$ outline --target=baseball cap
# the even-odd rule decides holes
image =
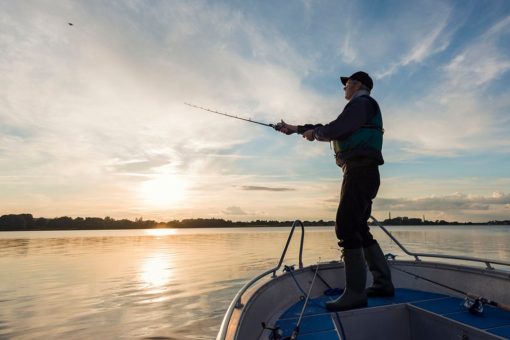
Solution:
[[[372,90],[373,86],[373,81],[369,75],[366,72],[360,71],[353,73],[350,77],[340,77],[342,84],[346,85],[347,81],[350,79],[356,80],[360,82],[371,90]]]

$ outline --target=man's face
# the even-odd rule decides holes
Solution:
[[[355,80],[353,80],[349,79],[346,84],[344,88],[345,94],[345,98],[346,100],[350,100],[356,91],[358,91],[361,87],[361,83]]]

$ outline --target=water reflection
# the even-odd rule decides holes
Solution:
[[[143,285],[148,288],[160,288],[168,284],[173,275],[171,258],[167,254],[161,253],[155,253],[147,257],[143,262],[140,267],[139,278]]]
[[[117,231],[81,231],[18,233],[0,234],[0,338],[123,338],[165,337],[177,339],[210,339],[215,336],[224,313],[234,295],[247,280],[277,264],[288,236],[289,228],[245,228],[241,229],[206,229],[184,230],[168,229]],[[510,261],[510,228],[480,227],[445,228],[391,227],[390,231],[411,251],[479,256]],[[304,265],[315,264],[320,256],[323,261],[340,258],[333,228],[307,228],[304,246]],[[385,253],[390,252],[403,257],[402,251],[379,230],[374,228],[374,233]],[[297,232],[290,246],[284,264],[298,264],[299,236]]]
[[[178,231],[177,229],[162,228],[160,229],[150,229],[144,230],[144,232],[146,235],[153,236],[161,236],[176,235]]]

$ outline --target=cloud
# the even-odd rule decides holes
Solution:
[[[150,177],[186,171],[188,175],[223,174],[239,157],[229,156],[233,148],[260,137],[263,129],[195,110],[182,104],[187,101],[235,112],[250,112],[251,118],[264,120],[275,119],[275,112],[291,109],[296,116],[325,105],[317,94],[301,87],[301,78],[313,65],[270,25],[264,25],[245,14],[224,4],[211,4],[200,2],[179,2],[152,4],[116,2],[102,3],[91,2],[54,5],[44,1],[2,3],[0,26],[0,48],[5,52],[0,59],[0,75],[7,85],[0,88],[0,118],[4,126],[0,131],[0,157],[1,175],[32,179],[31,190],[51,199],[55,194],[39,182],[44,177],[47,184],[60,185],[67,191],[83,191],[82,183],[88,183],[99,192],[115,194],[110,184],[126,180],[126,174],[133,188],[140,185]],[[118,204],[134,205],[132,201],[125,201]]]
[[[360,4],[338,2],[326,7],[305,4],[306,30],[298,14],[287,21],[280,15],[260,16],[262,3],[255,6],[223,2],[179,1],[153,3],[116,1],[55,3],[46,1],[9,1],[0,3],[0,75],[5,86],[0,87],[0,160],[1,206],[6,212],[31,210],[38,214],[105,214],[120,217],[154,214],[163,220],[219,214],[225,207],[238,206],[257,207],[257,214],[274,218],[305,214],[310,218],[326,218],[334,206],[323,207],[322,197],[332,196],[339,188],[338,173],[326,144],[309,143],[296,136],[286,137],[271,130],[185,107],[185,101],[267,122],[284,118],[291,123],[324,122],[335,118],[345,103],[337,92],[337,69],[354,65],[384,71],[394,64],[392,83],[414,90],[406,78],[421,65],[427,68],[435,84],[419,83],[421,93],[409,95],[405,88],[396,102],[384,97],[385,147],[392,145],[388,163],[431,155],[457,156],[460,152],[510,151],[507,117],[493,112],[508,112],[510,101],[503,95],[491,103],[486,87],[506,69],[504,44],[509,26],[504,19],[487,30],[487,34],[456,43],[450,53],[439,53],[452,46],[451,9],[441,1],[428,4],[400,3],[375,18]],[[188,205],[158,210],[141,209],[138,190],[145,182],[168,178],[187,183]],[[483,88],[454,86],[480,75],[464,69],[477,67],[476,60],[491,60],[482,66]],[[290,195],[277,203],[267,201],[267,192],[291,191],[298,187],[300,195]],[[346,20],[328,19],[345,10],[350,5]],[[451,57],[445,64],[435,65],[436,57]],[[387,91],[399,91],[398,86],[387,86]],[[302,34],[293,36],[297,27]]]
[[[237,206],[231,206],[222,211],[223,214],[228,215],[245,215],[247,214],[244,210]]]
[[[354,26],[355,19],[353,13],[355,10],[353,2],[347,2],[345,12],[344,34],[342,36],[342,40],[341,45],[338,50],[338,53],[344,63],[351,65],[356,63],[359,57],[358,52],[356,41],[356,32],[358,31]]]
[[[495,23],[479,36],[473,38],[448,60],[434,71],[438,74],[420,97],[413,95],[409,100],[390,103],[386,103],[386,112],[392,112],[384,118],[388,132],[385,136],[388,141],[398,141],[400,151],[415,158],[425,155],[454,157],[468,153],[493,152],[505,152],[509,150],[508,125],[502,123],[508,120],[507,113],[510,106],[510,101],[503,96],[496,100],[492,99],[490,85],[497,87],[497,83],[510,69],[510,57],[505,43],[510,36],[510,16]]]
[[[445,51],[450,45],[456,28],[452,26],[452,15],[463,11],[443,1],[413,2],[405,3],[398,1],[374,8],[373,4],[359,2],[347,2],[335,8],[340,14],[343,19],[331,28],[335,32],[338,57],[348,66],[366,70],[379,79],[386,78],[398,72],[404,67],[422,63],[431,57]]]
[[[276,187],[256,186],[241,186],[242,190],[249,191],[272,191],[279,192],[292,191],[296,190],[294,188]]]
[[[479,210],[489,210],[493,206],[504,206],[510,203],[510,194],[494,193],[489,196],[476,196],[457,193],[452,195],[411,198],[378,198],[375,203],[377,210],[406,211],[440,211]]]
[[[502,77],[504,73],[510,70],[510,58],[506,50],[506,43],[510,37],[510,16],[508,16],[496,23],[453,58],[444,68],[447,73],[449,82],[452,87],[471,90],[476,89],[495,79]]]
[[[398,141],[400,151],[415,158],[426,155],[431,156],[441,156],[452,157],[463,151],[477,151],[485,149],[490,145],[501,142],[485,137],[491,129],[492,119],[491,115],[480,115],[483,104],[483,99],[479,100],[479,96],[475,94],[469,95],[465,93],[460,93],[453,90],[445,92],[435,91],[418,101],[412,101],[403,105],[389,103],[385,110],[392,113],[385,117],[386,132],[385,136],[387,141]]]
[[[452,31],[447,31],[452,8],[442,6],[443,8],[436,13],[442,13],[439,17],[434,15],[429,17],[424,21],[420,20],[422,24],[414,28],[415,24],[407,26],[411,29],[401,32],[405,38],[411,39],[407,50],[403,51],[399,60],[392,62],[381,70],[375,73],[375,78],[382,79],[391,76],[400,70],[400,68],[407,66],[414,63],[421,63],[428,58],[447,49],[450,44],[451,37],[453,33]]]

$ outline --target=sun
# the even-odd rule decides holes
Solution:
[[[175,175],[167,174],[160,174],[142,183],[140,187],[140,192],[142,200],[148,204],[160,208],[170,208],[183,202],[186,196],[188,185],[187,181],[183,178]]]

